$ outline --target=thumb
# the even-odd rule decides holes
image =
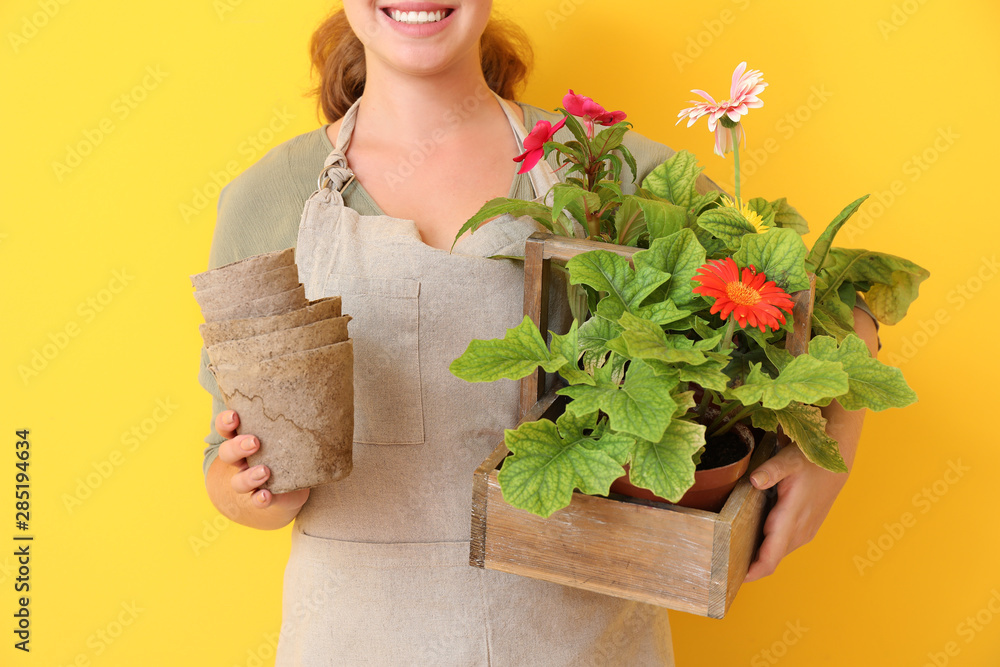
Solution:
[[[750,477],[751,484],[758,489],[769,489],[793,472],[801,465],[802,455],[798,447],[792,444],[783,447],[776,454],[756,468]]]

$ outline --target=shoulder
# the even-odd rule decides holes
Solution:
[[[303,204],[316,187],[316,178],[330,149],[324,126],[306,133],[298,135],[272,148],[225,186],[220,192],[216,225],[210,254],[209,269],[253,255],[294,246]]]

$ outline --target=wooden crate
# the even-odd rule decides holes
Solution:
[[[474,473],[470,565],[508,572],[714,618],[724,618],[743,580],[762,538],[763,522],[775,494],[757,490],[749,483],[749,473],[773,453],[776,442],[772,433],[755,447],[747,475],[742,478],[719,513],[629,498],[615,494],[604,497],[574,493],[570,505],[545,519],[505,503],[497,480],[498,468],[509,451],[502,441]],[[550,260],[563,261],[588,250],[603,248],[629,258],[639,249],[537,233],[527,240],[525,258],[525,311],[545,334],[546,330]],[[537,372],[521,381],[521,422],[560,415],[567,399],[552,392],[543,395],[544,374]],[[787,346],[796,354],[802,352],[809,336],[808,327],[801,333],[797,324],[811,321],[812,293],[808,290],[796,294],[794,341]]]

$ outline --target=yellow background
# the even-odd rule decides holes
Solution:
[[[261,150],[318,127],[313,102],[302,95],[310,85],[306,44],[329,3],[228,0],[157,4],[70,0],[8,0],[0,4],[3,176],[0,180],[3,343],[0,449],[0,637],[0,663],[14,665],[271,665],[289,534],[254,531],[221,519],[204,492],[201,463],[211,399],[196,383],[200,317],[187,276],[206,267],[217,197],[212,174],[224,182],[261,156]],[[698,153],[712,178],[730,187],[732,162],[715,157],[704,121],[689,130],[673,121],[696,87],[724,98],[734,66],[745,59],[771,83],[745,122],[749,144],[743,193],[790,200],[818,231],[846,204],[866,192],[874,195],[838,242],[904,255],[932,271],[906,321],[883,330],[884,358],[899,362],[921,401],[911,408],[868,415],[854,473],[817,538],[783,562],[775,575],[744,587],[725,621],[672,614],[678,665],[925,665],[979,666],[1000,664],[1000,601],[1000,538],[996,518],[999,459],[995,433],[997,296],[997,129],[1000,8],[994,0],[852,0],[844,2],[508,0],[498,7],[527,28],[536,47],[537,66],[523,99],[553,109],[569,86],[627,114],[638,131],[673,147]],[[32,521],[32,654],[13,650],[13,479],[15,427],[31,429]],[[90,136],[94,148],[66,173],[53,167]],[[37,351],[38,374],[21,377]]]

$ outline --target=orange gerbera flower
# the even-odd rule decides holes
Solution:
[[[766,328],[776,329],[786,321],[783,311],[791,313],[793,302],[788,294],[772,281],[768,281],[764,273],[758,273],[752,265],[741,270],[730,256],[722,260],[713,260],[699,268],[693,280],[700,284],[693,292],[715,300],[710,313],[719,313],[724,321],[730,314],[734,315],[740,327],[745,328],[748,323],[766,333]]]

